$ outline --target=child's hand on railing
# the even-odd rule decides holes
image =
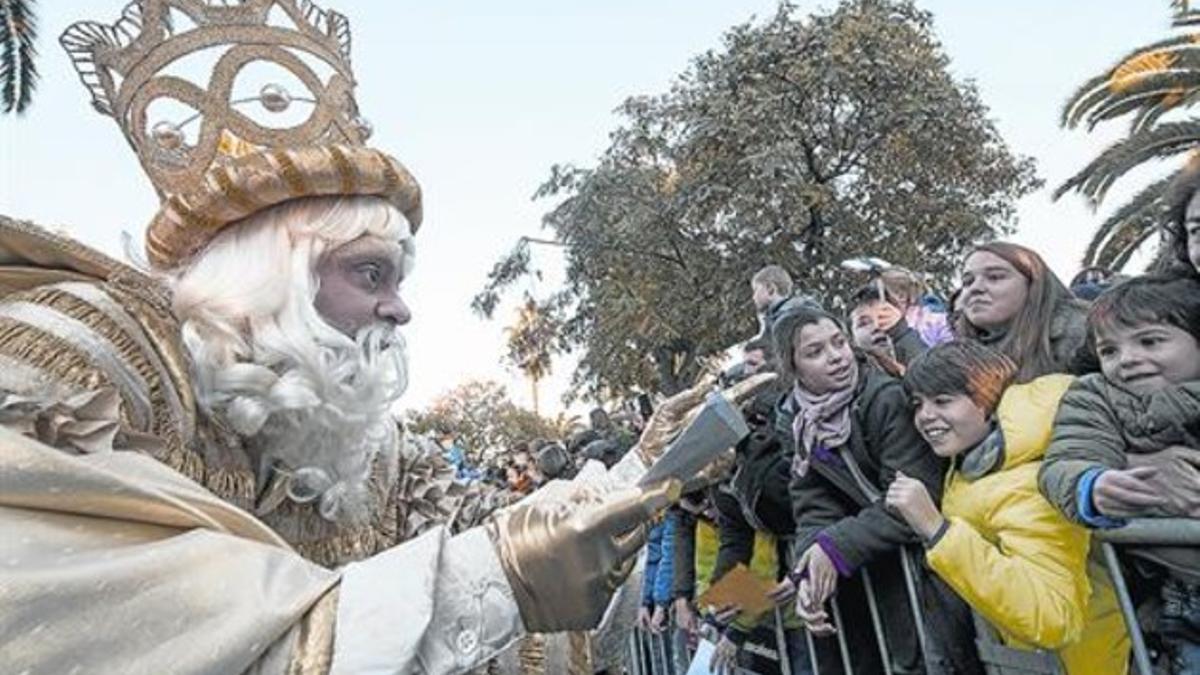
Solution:
[[[1130,467],[1153,467],[1157,472],[1147,480],[1165,499],[1166,503],[1162,507],[1165,515],[1187,518],[1200,518],[1200,450],[1182,446],[1172,446],[1158,452],[1143,454],[1128,454]]]
[[[818,601],[815,596],[809,578],[801,579],[797,592],[796,605],[796,614],[804,623],[808,631],[815,636],[828,636],[836,633],[836,628],[832,623],[829,615],[824,608],[824,600]]]
[[[1092,492],[1093,505],[1100,514],[1113,518],[1128,518],[1141,516],[1167,504],[1167,497],[1159,491],[1155,484],[1159,471],[1155,466],[1138,466],[1124,470],[1112,469],[1104,470],[1095,481]]]

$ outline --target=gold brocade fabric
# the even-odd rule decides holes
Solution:
[[[8,672],[237,673],[253,668],[262,673],[279,673],[302,663],[317,663],[333,642],[321,611],[338,575],[297,557],[273,531],[152,459],[132,451],[71,455],[0,427],[0,560],[0,635],[4,636],[3,669]],[[276,667],[260,667],[259,659],[275,656]],[[288,649],[271,649],[278,642]]]

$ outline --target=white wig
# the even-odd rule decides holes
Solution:
[[[402,244],[404,275],[410,272],[415,249],[410,228],[402,213],[382,199],[371,197],[325,197],[294,200],[258,213],[220,233],[193,262],[174,279],[174,311],[182,323],[182,340],[192,359],[200,408],[228,422],[247,442],[248,449],[259,452],[260,472],[273,469],[293,474],[292,498],[300,502],[320,498],[320,512],[329,520],[354,521],[366,517],[367,481],[377,453],[394,451],[396,429],[389,410],[407,384],[402,341],[393,326],[377,325],[365,328],[354,338],[344,335],[321,318],[314,305],[318,289],[317,266],[325,254],[366,234]]]

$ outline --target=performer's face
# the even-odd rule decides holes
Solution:
[[[397,326],[405,324],[411,319],[411,312],[399,295],[399,287],[402,280],[403,249],[399,243],[370,235],[366,235],[341,245],[325,254],[316,266],[319,287],[314,304],[317,311],[326,322],[343,333],[353,337],[363,328],[382,322]]]

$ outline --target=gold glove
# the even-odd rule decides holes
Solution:
[[[696,385],[667,399],[655,410],[634,449],[647,467],[652,466],[672,439],[692,422],[702,409],[706,397],[713,387],[712,377],[705,377]],[[777,378],[776,373],[761,373],[745,379],[721,392],[736,408],[761,388]]]
[[[544,500],[526,501],[499,512],[489,520],[487,528],[516,600],[525,628],[531,632],[551,632],[587,630],[599,624],[613,594],[628,575],[647,536],[647,523],[678,498],[680,485],[676,480],[650,488],[632,488],[597,503],[594,492],[583,486],[566,500]]]
[[[736,459],[735,449],[730,448],[719,455],[714,459],[702,470],[684,482],[682,493],[687,494],[716,484],[726,479],[734,467]]]

